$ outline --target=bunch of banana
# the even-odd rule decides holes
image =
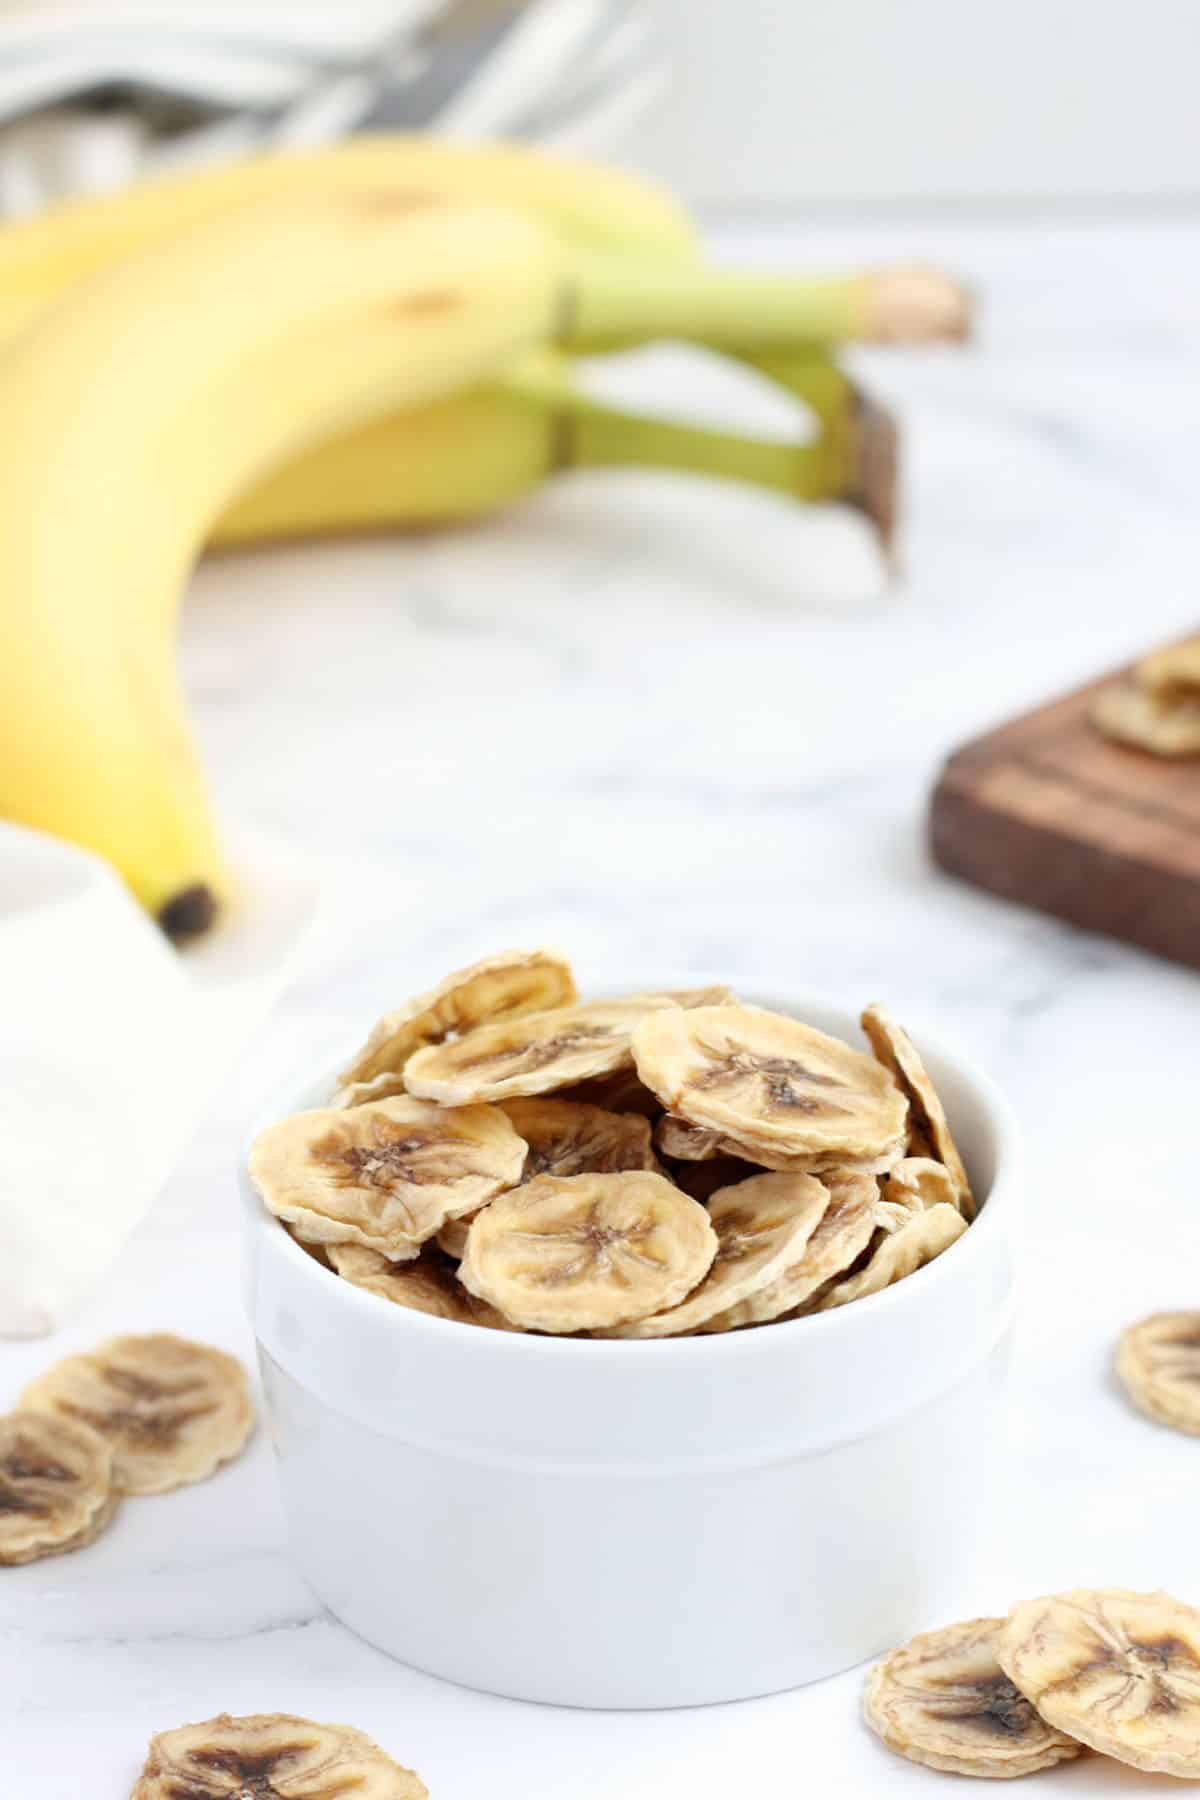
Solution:
[[[108,858],[175,939],[207,929],[229,890],[175,672],[174,615],[192,565],[205,543],[460,516],[499,505],[561,465],[632,460],[703,469],[814,498],[842,496],[890,526],[891,436],[823,353],[841,339],[914,341],[962,336],[967,318],[960,289],[934,272],[903,270],[816,279],[715,270],[703,263],[687,222],[670,199],[626,177],[511,148],[452,146],[419,139],[382,139],[176,178],[101,201],[72,204],[0,237],[0,815],[70,838]],[[629,417],[577,394],[558,351],[619,346],[681,335],[751,356],[810,400],[823,430],[805,451]]]

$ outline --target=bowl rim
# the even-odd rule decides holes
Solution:
[[[257,1113],[238,1157],[238,1179],[249,1227],[267,1255],[281,1256],[301,1280],[313,1280],[328,1306],[369,1310],[360,1316],[378,1325],[390,1316],[393,1331],[463,1349],[478,1338],[480,1352],[513,1358],[583,1357],[595,1368],[607,1359],[633,1367],[647,1356],[661,1369],[673,1358],[702,1363],[712,1358],[752,1358],[784,1351],[802,1328],[808,1344],[849,1338],[860,1326],[920,1304],[935,1305],[938,1287],[966,1276],[969,1264],[988,1254],[998,1233],[1003,1233],[1020,1152],[1019,1133],[1012,1107],[995,1082],[962,1053],[909,1017],[905,1026],[924,1059],[944,1064],[970,1092],[994,1141],[994,1172],[976,1217],[955,1242],[933,1260],[900,1281],[844,1307],[749,1329],[653,1339],[596,1338],[487,1329],[405,1308],[339,1277],[310,1255],[267,1208],[248,1175],[248,1154],[259,1132],[289,1113],[312,1108],[296,1105],[297,1095],[336,1082],[337,1073],[363,1044],[363,1031],[339,1045],[337,1057],[302,1084],[293,1077],[272,1090],[268,1105]],[[860,1012],[826,989],[793,988],[786,999],[788,1015],[804,1019],[806,1009],[857,1021]],[[669,971],[644,988],[624,983],[613,994],[714,985],[722,978],[701,973]],[[770,1001],[757,998],[752,981],[738,995],[747,1004],[782,1011],[782,994]],[[609,998],[600,983],[595,999]]]

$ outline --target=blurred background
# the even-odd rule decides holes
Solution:
[[[709,207],[916,202],[1163,203],[1194,198],[1200,181],[1200,124],[1194,92],[1200,22],[1190,0],[1015,1],[1001,10],[962,6],[951,0],[806,0],[469,0],[360,0],[346,5],[174,0],[0,0],[0,202],[10,211],[33,208],[50,191],[117,183],[141,166],[236,153],[258,143],[309,143],[356,127],[431,126],[469,136],[511,131],[580,151],[620,153]]]

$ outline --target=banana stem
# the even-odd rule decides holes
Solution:
[[[574,393],[560,395],[556,415],[558,466],[633,466],[666,468],[756,485],[806,502],[839,501],[861,512],[874,529],[885,557],[891,560],[897,508],[898,435],[892,417],[828,359],[816,356],[809,359],[745,358],[805,403],[819,422],[819,436],[810,443],[779,442],[672,422],[611,408]]]
[[[561,409],[557,419],[560,467],[632,466],[675,470],[764,487],[808,501],[837,499],[844,484],[840,458],[827,433],[809,445],[777,442],[630,413],[580,399]]]
[[[582,254],[575,261],[576,278],[565,303],[561,341],[572,349],[597,349],[659,337],[680,337],[740,350],[801,347],[849,341],[920,343],[964,340],[970,325],[970,297],[960,283],[937,269],[898,267],[833,276],[775,275]]]

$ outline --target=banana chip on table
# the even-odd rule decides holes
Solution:
[[[482,1027],[455,1040],[416,1052],[405,1067],[405,1081],[410,1093],[451,1106],[556,1092],[587,1080],[633,1067],[630,1040],[634,1027],[649,1011],[681,1011],[679,996],[662,993],[633,996],[621,1000],[593,1002],[541,1012],[508,1022]]]
[[[1166,1312],[1150,1316],[1127,1328],[1121,1335],[1116,1358],[1116,1371],[1134,1404],[1152,1419],[1182,1432],[1200,1435],[1200,1312]]]
[[[442,1257],[425,1249],[416,1260],[393,1264],[376,1252],[357,1245],[338,1245],[330,1247],[330,1262],[336,1273],[348,1282],[393,1303],[426,1314],[463,1323],[505,1330],[517,1329],[492,1308],[468,1292]]]
[[[437,987],[384,1015],[375,1025],[362,1049],[339,1078],[343,1085],[335,1103],[352,1104],[405,1091],[402,1080],[405,1064],[416,1050],[483,1025],[570,1004],[576,997],[574,977],[567,961],[553,952],[539,950],[500,952],[446,978]]]
[[[527,1147],[499,1108],[483,1106],[444,1108],[404,1095],[348,1109],[318,1109],[291,1116],[266,1129],[255,1142],[250,1155],[250,1178],[270,1211],[291,1225],[297,1236],[319,1243],[356,1243],[397,1261],[411,1259],[448,1219],[465,1216],[520,1179]]]
[[[165,1333],[113,1338],[95,1351],[67,1357],[26,1388],[21,1406],[87,1427],[109,1443],[113,1454],[112,1483],[116,1491],[132,1495],[158,1494],[204,1480],[243,1450],[253,1430],[254,1413],[245,1372],[237,1359],[219,1350]]]
[[[684,1335],[703,1327],[708,1320],[782,1277],[800,1260],[829,1202],[829,1192],[818,1179],[804,1174],[763,1173],[712,1195],[708,1211],[719,1245],[709,1272],[687,1298],[672,1308],[636,1322],[615,1327],[600,1335],[618,1338],[653,1338]]]
[[[826,1311],[879,1292],[934,1260],[966,1230],[967,1223],[955,1206],[938,1204],[908,1218],[885,1231],[880,1242],[862,1269],[835,1283],[820,1299],[815,1310]]]
[[[997,1659],[1008,1677],[1050,1725],[1092,1748],[1140,1770],[1200,1779],[1200,1612],[1163,1594],[1114,1590],[1076,1590],[1027,1602],[1013,1609],[998,1644]]]
[[[254,1715],[238,1718],[223,1714],[204,1723],[183,1726],[158,1734],[151,1741],[144,1768],[130,1800],[335,1800],[428,1800],[428,1789],[415,1773],[400,1766],[363,1733],[349,1726],[320,1724],[284,1714]]]
[[[889,1071],[910,1102],[912,1116],[931,1148],[932,1156],[946,1167],[956,1190],[958,1208],[969,1222],[974,1216],[975,1209],[967,1174],[951,1132],[942,1102],[911,1038],[881,1005],[876,1004],[866,1008],[861,1017],[861,1025],[880,1064]]]
[[[662,1176],[651,1172],[627,1171],[560,1178],[543,1175],[492,1202],[473,1221],[458,1276],[469,1290],[527,1329],[563,1333],[605,1328],[663,1311],[680,1301],[708,1274],[719,1244],[706,1210]]]
[[[0,1418],[0,1566],[20,1565],[79,1549],[94,1541],[111,1521],[119,1499],[112,1486],[113,1445],[85,1425],[38,1411],[21,1410]]]
[[[874,1177],[854,1174],[829,1185],[829,1200],[799,1260],[771,1283],[709,1319],[701,1328],[705,1332],[723,1331],[782,1318],[796,1312],[830,1281],[851,1267],[870,1243],[877,1229],[878,1188]]]
[[[937,1770],[974,1777],[1017,1778],[1080,1756],[1083,1746],[1048,1724],[1006,1676],[996,1658],[1005,1620],[991,1618],[968,1621],[918,1636],[880,1662],[867,1677],[863,1703],[864,1721],[888,1748],[911,1761]]]
[[[863,1162],[886,1155],[902,1156],[908,1105],[890,1075],[871,1057],[808,1025],[758,1008],[734,1005],[649,1014],[633,1033],[633,1052],[639,1076],[661,1099],[669,1112],[690,1124],[711,1130],[748,1160],[759,1160],[765,1153],[784,1157],[798,1170],[803,1163]]]

